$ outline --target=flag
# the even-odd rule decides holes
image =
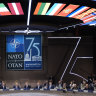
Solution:
[[[69,17],[73,17],[80,14],[85,11],[89,9],[90,7],[83,6],[79,8],[73,12],[66,16]]]
[[[55,15],[55,16],[63,9],[66,4],[59,3],[55,3],[49,10],[46,14],[47,15]]]
[[[96,9],[94,8],[93,8],[89,9],[89,10],[84,12],[81,14],[74,17],[74,18],[79,19],[81,19],[85,17],[86,16],[87,16],[92,13],[96,11]]]
[[[24,15],[24,13],[22,7],[20,3],[8,3],[8,5],[11,11],[12,15]]]
[[[96,16],[94,16],[89,18],[85,20],[82,21],[85,23],[92,21],[95,19],[96,19]]]
[[[85,20],[95,16],[96,14],[96,12],[92,13],[90,15],[86,16],[80,20]]]
[[[96,21],[92,21],[90,22],[84,23],[81,25],[95,25],[96,23]]]
[[[57,15],[60,16],[66,16],[76,9],[77,7],[78,9],[79,5],[73,5],[71,4],[68,6],[62,11]]]
[[[36,7],[35,12],[34,10],[34,15],[45,15],[47,11],[50,6],[51,3],[45,3],[39,2]]]
[[[3,15],[11,15],[10,11],[8,10],[6,6],[2,3],[0,3],[0,13],[1,17]]]

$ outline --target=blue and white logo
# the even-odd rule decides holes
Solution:
[[[11,47],[16,49],[17,48],[20,46],[20,41],[17,39],[12,39],[10,43]]]

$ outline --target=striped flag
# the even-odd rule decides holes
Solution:
[[[66,16],[76,9],[77,7],[78,9],[79,5],[73,5],[71,4],[68,6],[62,11],[57,15],[60,16]]]
[[[96,23],[96,21],[92,21],[90,22],[84,23],[81,25],[95,25]]]
[[[90,18],[96,16],[96,12],[92,13],[90,15],[86,16],[80,20],[85,20]]]
[[[89,9],[88,11],[84,12],[81,14],[74,17],[74,18],[81,19],[85,17],[86,16],[87,16],[92,13],[96,11],[96,9],[94,8]]]
[[[55,15],[55,16],[63,9],[66,4],[59,3],[55,3],[46,14],[47,15]]]
[[[89,18],[85,20],[82,21],[85,23],[92,21],[95,19],[96,19],[96,16],[94,16]]]
[[[11,14],[4,4],[2,3],[0,3],[0,13],[1,17],[3,15],[11,15]]]
[[[85,11],[89,9],[90,7],[83,6],[79,8],[73,12],[66,16],[69,17],[73,17],[80,14]]]
[[[20,3],[8,3],[8,5],[11,11],[12,15],[24,15],[24,13]]]
[[[50,6],[51,3],[45,3],[39,2],[36,7],[35,12],[34,10],[34,15],[45,15],[47,11]]]

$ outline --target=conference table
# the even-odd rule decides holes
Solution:
[[[20,90],[15,90],[11,89],[6,91],[0,90],[0,96],[96,96],[96,93],[80,92],[76,91],[72,91],[68,92],[70,91],[62,92],[64,91],[50,90],[22,90],[24,89]]]

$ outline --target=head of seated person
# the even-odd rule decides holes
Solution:
[[[36,87],[33,89],[38,89],[39,91],[42,87],[42,84],[41,86],[40,81],[38,81]]]
[[[17,80],[15,81],[15,85],[13,86],[14,90],[20,90],[20,86]]]
[[[28,81],[26,82],[25,83],[24,90],[30,90],[31,86],[31,84],[30,86]]]

